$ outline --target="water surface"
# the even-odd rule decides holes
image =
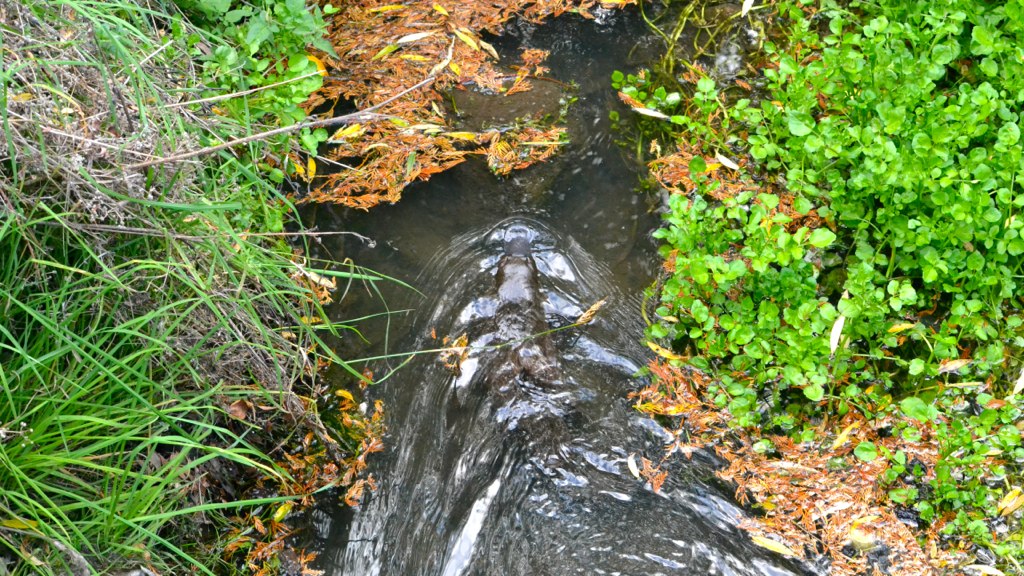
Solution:
[[[732,503],[728,489],[713,479],[712,463],[699,456],[688,462],[676,457],[666,465],[673,473],[658,494],[628,471],[630,454],[659,458],[670,438],[658,425],[632,410],[626,395],[643,383],[634,375],[650,358],[642,344],[641,293],[657,274],[658,259],[649,233],[658,223],[644,197],[634,193],[638,173],[609,130],[608,111],[621,109],[607,81],[613,69],[633,69],[635,61],[654,56],[657,48],[636,14],[601,12],[597,23],[570,16],[541,27],[516,22],[497,44],[508,56],[527,46],[551,50],[552,77],[579,85],[569,117],[571,144],[550,162],[500,180],[490,176],[481,162],[470,162],[407,191],[401,203],[362,215],[320,207],[315,216],[319,228],[351,230],[376,241],[372,246],[353,237],[324,251],[412,283],[423,295],[385,285],[388,307],[415,311],[362,327],[379,352],[437,348],[442,337],[467,334],[475,348],[457,376],[433,354],[418,356],[393,377],[370,390],[370,397],[384,400],[387,417],[386,452],[371,458],[371,470],[380,487],[355,511],[327,498],[311,512],[305,538],[320,552],[319,567],[332,575],[443,575],[682,574],[771,575],[802,574],[801,568],[756,546],[735,526],[744,513]],[[510,234],[529,234],[539,275],[540,302],[552,326],[562,325],[602,298],[607,302],[594,324],[553,335],[563,372],[557,384],[543,386],[519,377],[513,397],[495,395],[492,375],[507,357],[482,346],[503,343],[493,321],[498,305],[495,276]],[[472,97],[459,99],[466,126],[503,121],[501,104],[481,104]],[[367,314],[376,297],[357,288],[335,312],[339,319]],[[539,105],[550,105],[559,95],[548,90],[533,96]],[[372,366],[378,376],[399,363],[398,359]]]

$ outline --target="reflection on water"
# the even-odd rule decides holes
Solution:
[[[567,18],[540,29],[518,23],[504,46],[550,48],[553,76],[579,83],[579,101],[570,115],[572,144],[554,161],[499,182],[480,165],[466,164],[408,192],[399,205],[379,208],[367,217],[318,209],[319,227],[351,230],[378,240],[373,249],[356,241],[325,247],[325,251],[411,282],[424,296],[386,286],[389,307],[416,311],[390,321],[389,351],[436,348],[437,337],[466,333],[475,347],[457,377],[434,355],[419,356],[369,394],[386,402],[388,450],[370,461],[380,487],[353,511],[327,498],[311,512],[305,537],[320,554],[319,567],[332,575],[788,574],[802,574],[801,568],[756,546],[735,527],[742,514],[712,477],[710,463],[698,456],[691,462],[671,462],[672,476],[657,494],[630,473],[627,461],[633,452],[658,458],[669,435],[631,409],[625,395],[637,386],[634,372],[646,362],[639,311],[641,289],[652,280],[658,262],[647,233],[657,224],[640,197],[631,192],[637,177],[612,141],[607,124],[608,111],[617,105],[606,79],[623,62],[643,30],[636,16],[603,14],[600,24]],[[509,332],[500,328],[503,305],[496,278],[512,230],[530,237],[530,256],[536,267],[538,293],[531,296],[548,326],[565,324],[602,297],[608,300],[594,324],[551,335],[560,365],[558,380],[542,384],[523,370],[506,371],[511,346],[495,350],[485,346],[508,342]],[[340,317],[362,315],[348,308],[335,311]],[[354,291],[345,306],[363,305]],[[371,337],[377,328],[364,325],[364,332]]]

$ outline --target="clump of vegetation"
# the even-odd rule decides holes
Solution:
[[[289,126],[304,121],[308,115],[302,106],[317,89],[321,88],[326,71],[321,60],[310,54],[310,47],[330,56],[335,50],[325,36],[326,24],[323,17],[339,11],[329,3],[323,7],[307,5],[304,0],[265,0],[251,4],[222,0],[214,1],[178,0],[177,4],[195,26],[185,33],[180,24],[172,31],[182,38],[201,67],[199,78],[207,94],[214,95],[252,92],[247,98],[231,98],[218,104],[221,114],[235,119],[251,129],[267,122],[275,126]],[[320,143],[327,139],[327,130],[304,128],[297,134],[305,152],[315,154]],[[270,139],[270,145],[288,151],[293,134],[283,134]],[[279,167],[269,174],[274,181],[281,182],[285,174]],[[294,166],[284,166],[290,176],[296,172]]]
[[[499,98],[531,89],[531,79],[544,75],[544,50],[524,49],[519,65],[504,69],[498,65],[499,53],[485,38],[487,34],[502,34],[504,23],[517,16],[535,22],[570,11],[589,18],[598,0],[511,1],[497,4],[482,2],[422,2],[402,4],[381,0],[344,3],[333,17],[329,36],[337,55],[322,54],[329,75],[324,85],[305,105],[307,109],[333,109],[340,102],[365,112],[344,127],[317,136],[327,138],[316,163],[325,168],[306,174],[310,185],[307,201],[336,203],[360,209],[398,201],[405,186],[456,166],[474,155],[484,156],[495,174],[504,175],[542,161],[555,154],[564,143],[564,130],[555,118],[536,124],[468,131],[445,107],[445,94],[453,90],[476,90]],[[620,6],[636,2],[624,0],[606,4]]]
[[[891,502],[914,509],[919,522],[967,538],[1013,563],[1021,554],[1019,464],[1024,458],[1019,423],[1024,378],[1019,378],[1024,319],[1019,291],[1024,245],[1018,213],[1024,202],[1019,110],[1024,102],[1024,65],[1018,49],[1024,40],[1024,14],[1019,4],[956,0],[927,3],[779,2],[775,38],[763,42],[762,76],[748,84],[724,82],[695,64],[677,78],[654,73],[618,74],[612,79],[634,109],[666,126],[683,126],[660,144],[680,150],[651,164],[656,177],[671,190],[665,226],[659,233],[670,274],[658,292],[657,321],[649,327],[649,337],[672,344],[663,356],[716,374],[705,395],[731,414],[736,424],[808,442],[848,415],[865,416],[874,427],[912,441],[933,437],[939,455],[934,467],[912,466],[905,454],[865,438],[853,453],[864,462],[884,457],[889,463],[879,482]]]
[[[348,484],[357,492],[366,453],[379,448],[380,412],[363,415],[352,400],[336,405],[338,429],[328,431],[317,412],[320,369],[327,363],[346,364],[332,354],[320,336],[339,327],[322,320],[335,276],[372,280],[366,273],[317,271],[305,258],[304,235],[284,232],[294,207],[264,175],[283,168],[290,141],[255,141],[243,149],[145,168],[142,164],[245,135],[256,122],[294,123],[303,117],[297,106],[319,82],[319,75],[306,76],[305,44],[321,35],[322,21],[296,2],[269,2],[223,18],[224,25],[198,27],[171,3],[27,1],[0,6],[3,62],[0,78],[4,140],[0,174],[0,565],[14,574],[89,574],[138,568],[153,573],[268,571],[278,568],[290,503],[330,486]],[[225,3],[203,3],[206,11],[228,7]],[[261,89],[255,92],[229,95],[224,90]]]

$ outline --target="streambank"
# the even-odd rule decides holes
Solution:
[[[1021,432],[1020,307],[1015,271],[1021,265],[1015,214],[1021,149],[1018,114],[1024,70],[1019,60],[1000,60],[1021,36],[1019,8],[967,1],[925,7],[896,2],[781,2],[734,13],[735,31],[720,42],[751,45],[745,66],[725,67],[716,54],[679,55],[676,33],[691,24],[710,27],[701,8],[683,9],[681,19],[657,22],[668,50],[657,66],[617,73],[612,82],[639,115],[641,139],[658,139],[648,149],[653,178],[666,192],[667,216],[660,237],[667,277],[654,293],[649,337],[661,360],[651,369],[663,377],[641,397],[643,410],[669,418],[677,433],[695,438],[679,448],[685,454],[709,441],[732,463],[724,474],[739,485],[738,496],[760,506],[766,517],[753,525],[765,545],[790,555],[828,558],[832,574],[1002,573],[1019,569]]]
[[[27,2],[0,4],[4,146],[0,163],[0,418],[0,572],[20,574],[231,573],[277,570],[288,509],[323,487],[351,483],[377,431],[372,408],[365,416],[353,403],[332,416],[346,425],[327,430],[316,407],[323,390],[319,372],[326,362],[344,366],[321,337],[338,326],[316,324],[334,281],[305,258],[309,236],[283,229],[294,209],[273,182],[291,145],[277,141],[259,142],[218,155],[203,150],[299,111],[290,99],[267,103],[274,89],[236,94],[251,85],[238,69],[299,50],[305,59],[306,38],[294,37],[295,27],[261,40],[262,49],[241,48],[234,33],[266,15],[257,10],[214,25],[203,9],[169,2]],[[311,33],[323,28],[319,10],[285,12],[283,2],[274,14]],[[251,57],[224,73],[215,58],[236,58],[242,49]],[[294,78],[285,83],[292,96],[314,88]],[[300,567],[309,561],[303,551],[292,551]],[[192,160],[168,160],[194,153]]]

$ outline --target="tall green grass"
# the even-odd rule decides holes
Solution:
[[[325,315],[301,264],[302,242],[287,244],[279,233],[295,209],[264,177],[265,158],[283,158],[284,149],[260,143],[196,163],[170,165],[133,173],[122,166],[245,134],[247,119],[222,117],[201,106],[170,106],[199,96],[197,55],[223,41],[193,27],[171,4],[156,2],[29,1],[5,7],[11,20],[0,25],[3,59],[0,80],[4,141],[0,155],[0,562],[15,574],[88,574],[146,567],[166,573],[233,571],[213,545],[225,514],[294,497],[294,482],[276,461],[308,431],[322,430],[314,410],[302,402],[293,386],[316,377],[318,356],[348,366],[329,352],[318,331],[338,332],[330,322],[313,329],[306,319]],[[258,478],[282,496],[246,499],[245,484]],[[227,408],[240,399],[265,408],[237,418]]]

